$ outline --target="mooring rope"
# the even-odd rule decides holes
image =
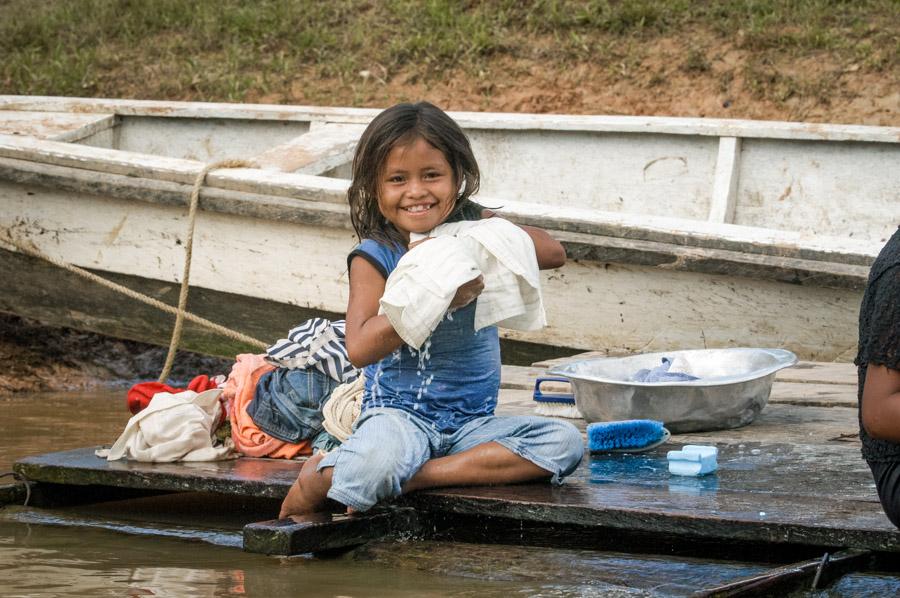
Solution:
[[[192,255],[193,235],[200,190],[209,172],[221,168],[251,167],[254,163],[238,160],[227,160],[206,165],[201,171],[193,183],[188,216],[188,231],[185,247],[185,261],[177,309],[156,299],[104,278],[86,270],[50,256],[39,249],[31,242],[30,246],[12,237],[9,229],[5,230],[2,241],[11,245],[21,252],[43,260],[122,294],[176,316],[165,364],[159,378],[159,382],[164,382],[170,373],[176,351],[182,335],[183,321],[187,320],[230,338],[257,348],[264,349],[268,347],[267,343],[215,323],[186,311]]]
[[[15,480],[22,483],[25,487],[26,496],[24,502],[22,506],[28,506],[31,496],[31,486],[32,482],[25,476],[21,474],[14,472],[8,472],[0,474],[0,478],[7,477],[11,476]]]
[[[215,169],[249,167],[254,165],[250,162],[239,160],[223,160],[205,166],[195,179],[191,193],[188,217],[188,228],[185,246],[185,258],[177,312],[172,334],[164,366],[159,378],[160,383],[165,382],[173,366],[175,354],[181,338],[189,287],[189,278],[192,259],[192,251],[195,223],[200,191],[208,173]],[[261,347],[266,348],[265,343]]]

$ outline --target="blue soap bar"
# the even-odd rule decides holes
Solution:
[[[667,457],[670,474],[685,476],[701,476],[716,471],[717,467],[717,448],[713,446],[701,445],[686,445],[680,450],[675,450],[667,452]]]

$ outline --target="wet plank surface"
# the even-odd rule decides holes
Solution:
[[[345,514],[315,513],[310,515],[259,522],[247,525],[243,530],[243,548],[250,552],[281,555],[291,555],[344,548],[382,539],[397,531],[413,530],[417,524],[415,514],[411,509],[375,509],[352,516]]]
[[[299,472],[302,462],[274,459],[241,458],[215,462],[181,463],[146,463],[123,460],[110,462],[93,454],[97,446],[29,457],[18,461],[13,469],[30,480],[57,484],[115,486],[148,490],[216,492],[226,494],[272,498],[283,498]]]
[[[643,455],[587,455],[578,470],[560,488],[545,484],[445,489],[413,494],[398,501],[425,512],[439,512],[463,516],[492,516],[522,521],[561,524],[606,531],[623,530],[697,538],[788,544],[806,544],[900,551],[900,535],[883,514],[868,467],[860,457],[854,389],[847,382],[848,367],[801,368],[812,375],[806,384],[793,378],[775,384],[769,404],[753,424],[733,430],[674,435],[668,443]],[[153,464],[105,461],[94,456],[93,449],[81,449],[22,459],[15,469],[34,480],[57,483],[111,485],[160,490],[197,490],[278,498],[283,497],[302,465],[298,462],[243,458],[226,462],[186,464]],[[667,471],[666,452],[687,444],[713,444],[719,448],[718,472],[701,478],[672,476]],[[541,368],[506,368],[498,414],[532,413],[533,378]],[[584,420],[570,420],[584,432]]]

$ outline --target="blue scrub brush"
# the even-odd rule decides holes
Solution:
[[[592,452],[614,452],[621,453],[645,451],[657,447],[669,439],[670,433],[663,425],[661,421],[641,419],[591,423],[587,427],[588,449]]]
[[[557,377],[541,376],[536,379],[533,395],[533,399],[535,402],[535,411],[536,415],[578,419],[582,417],[576,405],[574,394],[568,393],[548,393],[541,390],[541,384],[551,382],[570,384],[569,379],[562,377]]]

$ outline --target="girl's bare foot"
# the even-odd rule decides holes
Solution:
[[[279,518],[283,518],[293,515],[305,515],[323,510],[331,483],[331,474],[332,468],[326,468],[321,472],[317,471],[317,466],[325,454],[317,453],[309,458],[304,464],[298,477],[290,489],[281,506]]]

